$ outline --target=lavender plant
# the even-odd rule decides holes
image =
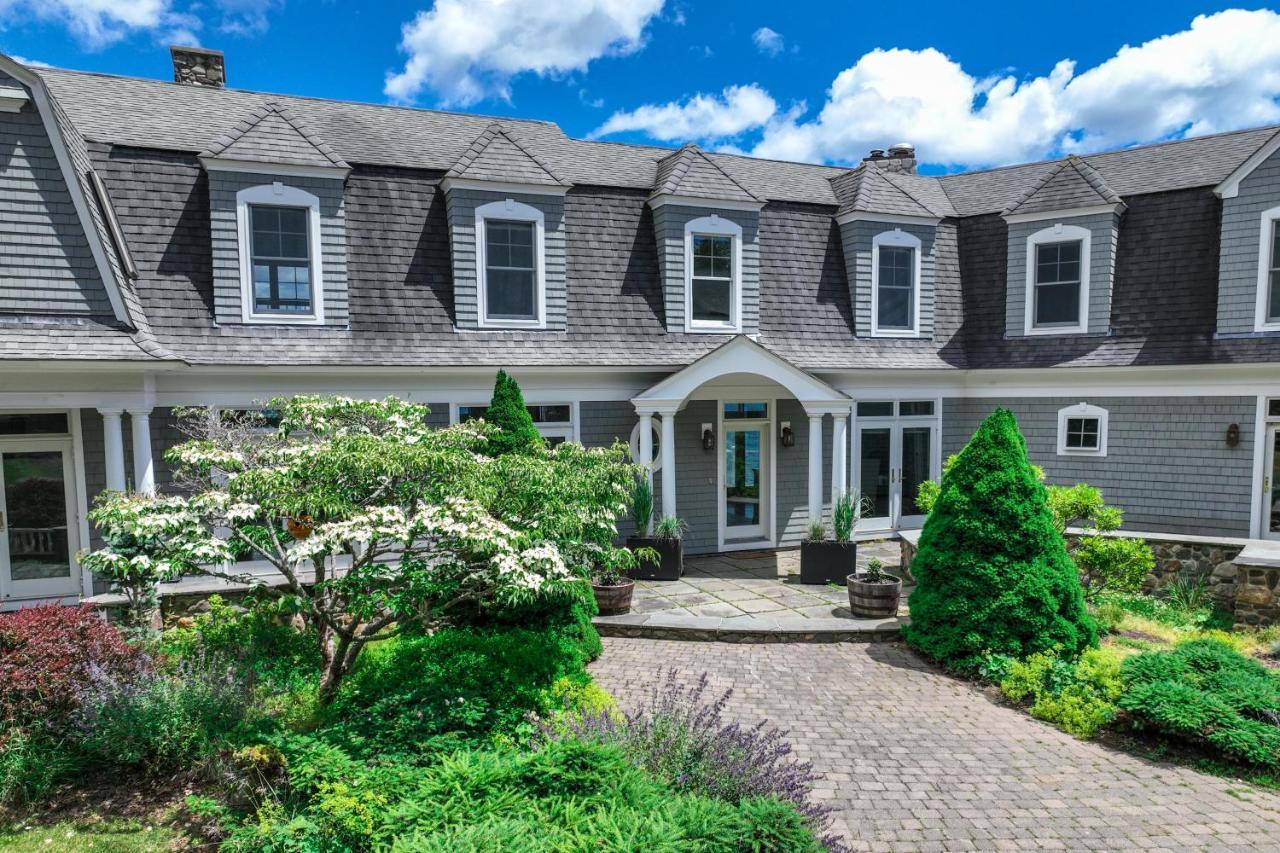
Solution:
[[[809,762],[796,760],[785,731],[769,725],[766,719],[749,728],[725,719],[724,713],[733,691],[729,689],[713,701],[708,699],[709,679],[704,672],[694,686],[684,686],[673,668],[651,688],[649,696],[633,711],[622,716],[612,709],[566,716],[541,727],[545,741],[576,740],[620,746],[631,761],[680,792],[698,794],[736,804],[750,797],[774,797],[794,805],[828,850],[841,851],[847,849],[831,831],[831,808],[811,800],[812,787],[819,778]]]

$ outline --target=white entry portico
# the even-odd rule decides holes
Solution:
[[[807,503],[809,520],[822,517],[824,501],[824,448],[831,448],[830,470],[831,498],[845,491],[848,485],[848,424],[854,401],[841,391],[792,364],[749,337],[741,334],[631,399],[639,418],[639,459],[648,463],[651,478],[655,467],[660,473],[661,515],[677,516],[679,494],[675,419],[693,397],[707,393],[717,401],[718,413],[714,421],[700,425],[700,432],[713,447],[725,441],[725,453],[741,455],[743,447],[750,447],[759,474],[767,483],[773,480],[773,450],[788,439],[787,430],[807,429],[808,469]],[[719,520],[717,540],[720,550],[778,544],[775,519],[745,527],[764,534],[736,543],[726,528],[725,486],[731,484],[732,472],[727,473],[723,457],[718,461]],[[799,403],[808,419],[807,427],[780,423],[774,401],[787,395]],[[653,458],[653,420],[659,420],[658,459]],[[826,415],[833,415],[832,436],[825,436],[823,422]],[[738,440],[736,448],[727,443],[726,434]],[[726,411],[743,420],[728,421]]]

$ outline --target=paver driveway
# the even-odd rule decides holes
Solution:
[[[812,761],[824,779],[817,794],[837,807],[837,826],[862,850],[1280,850],[1280,794],[1142,759],[1079,740],[1013,710],[993,704],[973,687],[940,674],[899,643],[749,645],[607,638],[603,657],[591,666],[596,679],[627,707],[645,695],[664,667],[674,666],[691,680],[706,671],[717,693],[732,686],[731,714],[746,724],[764,717],[789,730],[798,755]]]

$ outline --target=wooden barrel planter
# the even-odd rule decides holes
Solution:
[[[873,583],[865,580],[865,574],[850,574],[847,579],[847,585],[851,611],[855,616],[869,618],[888,618],[897,616],[902,586],[901,578],[886,574],[881,575],[881,581]]]
[[[593,582],[592,587],[600,615],[612,615],[630,612],[632,597],[635,585],[633,580],[626,580],[619,584],[613,585],[600,585]]]

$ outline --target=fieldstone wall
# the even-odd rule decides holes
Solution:
[[[1242,554],[1248,544],[1248,540],[1191,536],[1173,538],[1166,534],[1146,534],[1126,532],[1126,536],[1145,539],[1155,555],[1155,566],[1143,584],[1144,592],[1159,596],[1178,578],[1203,579],[1213,600],[1221,607],[1233,613],[1237,624],[1252,626],[1280,624],[1280,565],[1272,565],[1265,558],[1257,565],[1248,553]],[[919,531],[902,531],[902,560],[904,568],[909,567],[918,547]],[[1078,535],[1069,531],[1068,538]]]

